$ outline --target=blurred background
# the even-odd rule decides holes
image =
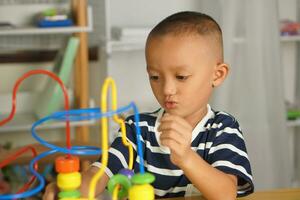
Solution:
[[[83,5],[81,0],[0,0],[0,119],[7,116],[11,109],[11,94],[15,81],[24,73],[32,69],[45,69],[52,70],[63,77],[68,88],[73,108],[98,106],[101,87],[106,76],[114,77],[118,87],[119,106],[127,105],[130,101],[135,101],[141,111],[152,111],[159,107],[150,90],[145,68],[144,47],[146,36],[153,26],[172,13],[185,10],[198,11],[211,15],[220,25],[223,31],[225,60],[230,66],[230,75],[222,86],[217,88],[211,102],[213,109],[229,112],[238,119],[244,134],[252,167],[256,190],[280,188],[300,187],[300,119],[300,79],[299,79],[300,4],[298,0],[184,0],[154,0],[150,1],[142,0],[89,0]],[[40,118],[42,109],[50,98],[43,98],[45,91],[54,92],[52,83],[43,76],[34,76],[23,83],[19,90],[16,119],[0,128],[0,142],[2,149],[13,148],[35,143],[30,134],[30,124]],[[99,144],[99,124],[96,120],[87,122],[72,123],[72,136],[74,140]],[[52,123],[41,128],[39,134],[47,141],[64,141],[64,123]],[[75,48],[79,59],[70,61],[76,63],[68,68],[62,65],[71,36],[79,37],[79,46]],[[111,140],[118,126],[111,123]],[[62,109],[62,105],[56,102],[52,104],[54,110]],[[80,16],[80,12],[84,12],[83,23]]]

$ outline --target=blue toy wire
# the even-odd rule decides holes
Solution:
[[[36,177],[39,182],[39,185],[35,188],[18,194],[14,194],[0,195],[0,199],[2,200],[22,198],[26,198],[34,195],[41,191],[44,187],[45,185],[45,181],[43,177],[38,173],[34,170],[34,163],[41,159],[42,158],[51,154],[57,152],[57,150],[49,150],[51,151],[44,152],[36,157],[30,162],[29,169],[32,173]]]
[[[138,109],[134,103],[132,105],[134,112],[134,118],[136,123],[135,128],[136,128],[137,142],[137,149],[140,160],[139,165],[140,173],[143,174],[145,173],[144,166],[144,162],[142,149],[141,138],[142,137],[141,134],[141,130],[138,123],[140,121],[138,111]]]
[[[140,122],[138,109],[134,102],[132,102],[128,105],[120,108],[115,111],[110,111],[102,114],[100,108],[80,109],[66,111],[62,111],[56,112],[49,116],[41,119],[33,124],[32,129],[32,136],[38,141],[42,144],[52,149],[58,149],[60,152],[68,154],[73,154],[73,152],[69,149],[56,146],[45,141],[38,137],[35,131],[35,127],[51,119],[54,119],[62,121],[67,121],[65,120],[74,121],[78,121],[92,119],[99,119],[102,117],[111,117],[115,114],[118,114],[129,111],[129,110],[133,109],[134,113],[134,118],[136,122],[135,129],[136,129],[137,143],[137,152],[140,158],[139,166],[140,172],[141,174],[145,173],[144,166],[144,162],[142,148],[141,137],[141,130],[138,124],[139,120]],[[87,154],[87,152],[77,152],[77,154],[82,155],[94,155],[94,151],[91,151],[91,154]]]
[[[34,195],[39,192],[43,189],[45,185],[45,181],[43,177],[38,173],[34,169],[34,163],[35,163],[42,158],[54,153],[59,152],[67,154],[84,155],[94,155],[101,154],[100,148],[91,146],[74,146],[70,149],[60,147],[49,143],[39,137],[36,133],[35,129],[40,125],[47,121],[51,120],[70,121],[79,121],[84,120],[99,119],[102,117],[110,117],[115,114],[119,114],[133,109],[134,113],[134,117],[136,124],[135,126],[137,139],[137,152],[140,158],[139,167],[141,174],[145,173],[143,156],[141,138],[141,130],[138,123],[139,121],[139,117],[138,110],[135,104],[132,102],[128,105],[120,108],[115,111],[110,111],[105,113],[101,113],[100,108],[80,109],[75,110],[63,111],[56,112],[37,121],[33,124],[31,130],[33,138],[34,138],[43,145],[51,149],[50,151],[44,152],[33,159],[30,163],[29,169],[35,177],[36,176],[39,181],[39,185],[35,188],[18,194],[14,194],[0,195],[0,200],[5,199],[9,199],[26,198]]]

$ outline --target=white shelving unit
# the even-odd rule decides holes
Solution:
[[[35,27],[21,27],[5,29],[1,30],[0,28],[0,36],[4,36],[21,35],[33,35],[52,34],[68,34],[80,32],[89,32],[93,31],[93,25],[92,8],[90,7],[88,7],[87,11],[88,25],[85,27],[76,26],[64,27],[41,28]]]
[[[298,105],[299,100],[298,98],[299,92],[296,91],[299,90],[299,61],[298,57],[299,53],[300,37],[299,35],[295,35],[291,36],[280,36],[281,52],[282,67],[283,77],[283,82],[285,99],[288,104],[294,105]],[[291,164],[292,168],[291,170],[293,174],[291,176],[291,187],[300,187],[300,177],[299,170],[300,164],[299,160],[300,156],[299,152],[299,145],[297,144],[299,141],[299,135],[300,119],[296,119],[294,120],[287,120],[286,123],[287,128],[285,133],[286,139],[288,143],[289,148],[289,152],[287,152],[287,155],[293,163]],[[279,20],[286,20],[299,21],[300,12],[299,8],[300,2],[297,0],[278,0],[279,6]]]
[[[292,65],[295,65],[296,64],[295,59],[296,53],[295,55],[297,43],[300,42],[300,37],[299,35],[295,35],[291,36],[287,35],[285,36],[281,36],[280,39],[281,44],[282,48],[282,52],[283,64],[287,64],[292,63]],[[300,127],[300,119],[296,119],[294,120],[287,120],[287,127],[291,128],[295,127]],[[291,69],[285,73],[290,73],[287,75],[284,76],[287,77],[295,73],[296,68]],[[290,82],[289,84],[293,84],[294,85],[296,84],[295,80],[293,80],[293,76],[291,79],[293,83]],[[293,93],[292,96],[296,95],[295,94],[295,91],[290,91],[291,94],[291,92]],[[293,90],[294,90],[298,87],[294,86],[292,86]],[[285,82],[288,82],[288,80],[285,80]]]
[[[69,27],[49,28],[42,28],[26,26],[18,26],[7,29],[0,29],[0,37],[5,38],[16,37],[21,38],[32,37],[37,38],[43,36],[51,35],[54,37],[58,37],[55,35],[77,34],[80,41],[80,46],[78,50],[78,57],[80,57],[79,63],[83,65],[82,57],[79,55],[85,52],[82,48],[87,50],[87,43],[81,33],[89,32],[93,32],[93,23],[92,8],[87,6],[86,17],[87,24],[82,26],[82,19],[84,18],[81,13],[74,13],[81,16],[77,16],[77,24],[79,25]],[[23,108],[17,107],[17,112],[12,121],[0,128],[0,133],[31,131],[30,130],[32,123],[38,120],[37,118],[30,108],[34,106],[33,98],[38,98],[36,92],[21,92],[18,95],[17,102],[24,102]],[[72,0],[31,0],[27,1],[13,0],[0,0],[0,5],[7,5],[13,8],[12,5],[17,4],[19,9],[26,5],[28,10],[28,4],[34,4],[36,5],[40,3],[46,4],[55,3],[67,3],[71,4]],[[0,120],[6,117],[11,107],[11,97],[8,99],[6,94],[0,94],[0,102],[6,101],[4,105],[0,106]],[[57,122],[53,121],[53,122],[46,123],[40,126],[39,129],[56,129],[65,127],[65,122]],[[90,121],[70,122],[72,127],[84,126],[94,124],[97,122],[94,120]],[[85,0],[80,2],[76,1],[76,7],[73,8],[75,12],[85,10],[83,7]],[[82,84],[87,85],[87,79],[80,78],[80,82],[76,82],[75,84]],[[79,71],[74,67],[74,73],[80,76],[84,71]],[[77,103],[81,106],[82,101],[81,96]],[[82,95],[86,97],[85,91],[79,90]],[[90,99],[90,106],[92,106],[91,101]],[[88,57],[83,58],[88,60]],[[23,48],[22,44],[19,45]],[[5,52],[5,49],[1,50]],[[78,99],[78,93],[76,96]]]

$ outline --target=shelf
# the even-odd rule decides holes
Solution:
[[[107,42],[107,53],[115,52],[120,51],[129,51],[140,50],[144,50],[145,46],[146,37],[144,40],[128,41],[124,41],[112,40]]]
[[[28,49],[20,51],[4,52],[0,52],[0,64],[5,63],[34,63],[49,62],[53,62],[58,54],[59,50],[55,49],[37,49],[27,50]],[[88,56],[89,61],[98,61],[99,57],[99,55],[98,51],[99,51],[98,47],[94,46],[88,48]]]
[[[65,2],[69,2],[66,0],[29,0],[23,1],[25,0],[0,0],[0,5],[7,5],[11,4],[13,5],[18,4],[22,4],[26,5],[27,3],[27,5],[32,4],[49,3],[53,3],[57,2],[60,3]]]
[[[21,35],[30,35],[53,34],[67,34],[81,32],[89,32],[93,31],[93,24],[92,15],[92,11],[91,7],[88,7],[87,12],[88,21],[88,25],[85,27],[78,26],[64,27],[41,28],[35,27],[22,27],[6,29],[0,30],[0,36],[4,36]]]
[[[300,41],[300,35],[296,35],[294,36],[280,36],[280,41],[283,42],[291,42]]]
[[[134,41],[118,40],[111,40],[107,42],[107,53],[109,53],[117,51],[128,51],[139,50],[143,50],[145,47],[146,38],[144,39]],[[295,35],[297,36],[280,36],[280,41],[283,42],[291,42],[300,41],[300,35]],[[234,38],[234,41],[232,41],[236,44],[244,43],[245,42],[244,38]]]
[[[287,126],[290,127],[295,127],[299,126],[300,128],[300,119],[297,119],[293,120],[287,120]]]
[[[16,110],[17,112],[12,120],[6,124],[0,127],[0,133],[4,133],[22,131],[30,132],[33,123],[38,120],[37,116],[33,111],[36,105],[36,101],[35,99],[39,98],[40,93],[30,92],[19,92],[17,96],[17,105]],[[5,94],[7,95],[2,94],[0,97],[0,119],[4,119],[9,115],[11,108],[11,94]],[[46,129],[51,129],[64,128],[67,123],[60,121],[50,121],[52,122],[47,122],[37,127],[37,130]],[[71,127],[75,127],[88,125],[92,125],[96,124],[97,120],[91,120],[89,121],[75,121],[70,123]],[[68,90],[70,99],[70,105],[72,105],[74,100],[71,90]],[[91,98],[89,106],[94,108],[95,104],[94,101]]]
[[[3,126],[0,127],[0,133],[4,133],[22,131],[26,131],[30,132],[32,124],[39,119],[32,113],[23,113],[21,114],[15,114],[14,119]],[[58,121],[55,121],[51,122],[47,122],[37,128],[37,130],[54,129],[60,128],[64,128],[67,124],[64,122]],[[96,122],[96,120],[92,120],[88,121],[84,121],[72,122],[70,124],[71,127],[83,126],[90,125],[94,125]]]
[[[112,52],[129,51],[134,51],[143,50],[145,49],[146,37],[142,39],[132,40],[110,40],[106,42],[106,53],[111,54]],[[245,42],[245,39],[243,38],[234,38],[234,41],[232,41],[236,44],[240,44]],[[103,43],[104,47],[105,45],[105,41]],[[140,38],[139,36],[138,38]]]
[[[29,164],[32,159],[32,155],[28,152],[28,153],[23,154],[12,161],[10,164]],[[17,151],[21,149],[21,147],[20,147],[9,150],[4,150],[0,151],[0,161],[1,161],[16,153]],[[54,159],[60,155],[64,155],[61,153],[56,153],[48,156],[39,160],[39,164],[48,163],[52,163],[56,160]],[[30,145],[32,147],[36,150],[38,155],[39,155],[44,152],[50,150],[50,149],[38,143],[35,143]],[[95,143],[88,143],[75,141],[71,141],[72,146],[99,146],[99,144]],[[99,159],[99,155],[80,155],[80,160],[88,160],[92,161],[97,160]],[[52,141],[48,142],[57,146],[64,147],[66,146],[65,142],[50,142]],[[24,147],[27,146],[26,144]]]

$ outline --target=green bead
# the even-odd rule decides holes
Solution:
[[[119,189],[118,196],[119,198],[123,198],[128,196],[128,191],[131,186],[131,183],[128,177],[124,175],[120,174],[117,174],[110,178],[110,179],[107,186],[108,190],[110,194],[113,194],[114,189],[117,184],[120,184],[121,186],[120,191]]]
[[[155,176],[151,174],[146,172],[146,173],[143,174],[139,173],[134,175],[131,180],[132,184],[152,184],[150,183],[154,182],[155,178]]]
[[[72,190],[70,191],[62,191],[58,193],[58,197],[61,198],[79,198],[81,195],[80,191],[76,190]]]

